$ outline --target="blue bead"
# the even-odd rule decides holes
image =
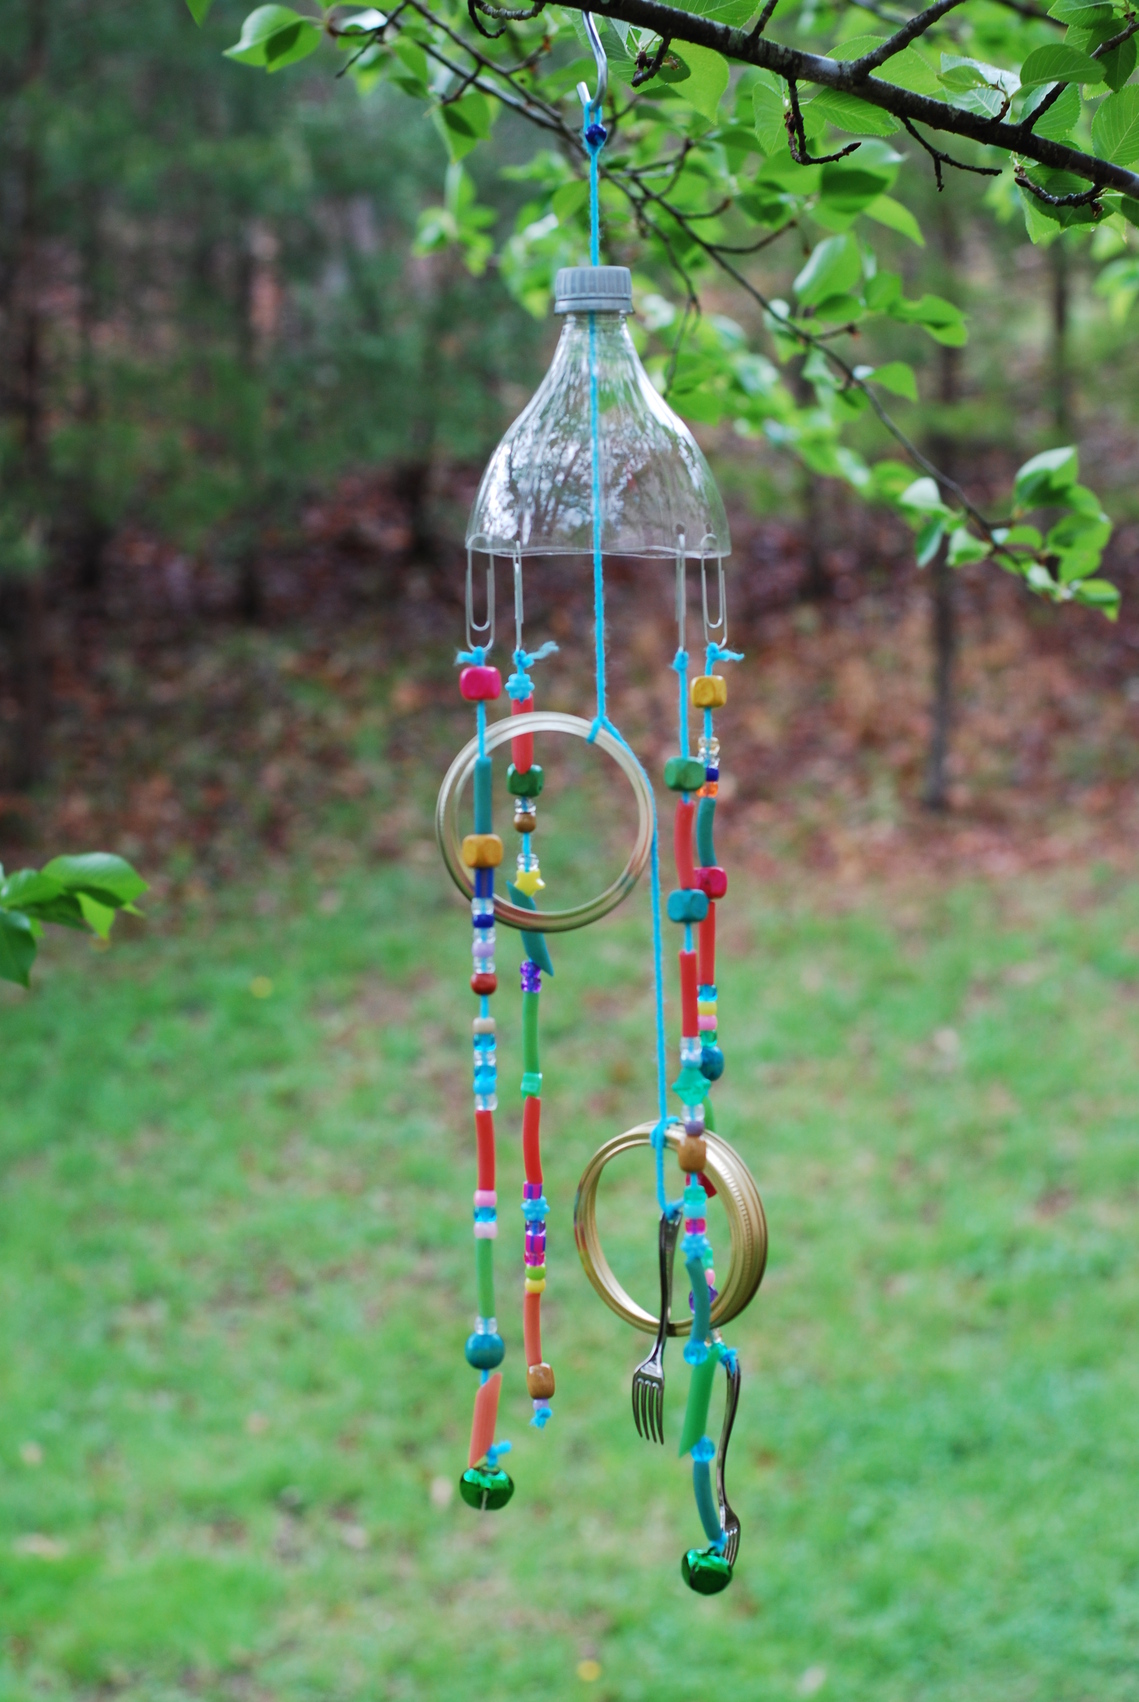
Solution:
[[[717,1045],[708,1044],[703,1047],[700,1068],[703,1075],[710,1081],[716,1081],[722,1076],[725,1065],[724,1055],[721,1048]]]
[[[521,1210],[527,1222],[532,1223],[545,1219],[548,1215],[549,1211],[547,1200],[544,1195],[537,1199],[526,1199],[521,1204]]]
[[[503,1340],[498,1333],[472,1333],[467,1339],[465,1346],[465,1356],[468,1364],[477,1369],[488,1370],[496,1368],[504,1360],[505,1348]]]
[[[472,924],[476,929],[481,928],[488,929],[494,927],[496,918],[492,910],[489,914],[472,917]]]
[[[667,905],[667,915],[672,922],[685,924],[698,923],[704,920],[708,912],[709,900],[705,893],[697,889],[676,889],[669,894]]]

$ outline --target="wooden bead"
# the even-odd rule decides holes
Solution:
[[[534,811],[518,810],[513,817],[513,824],[515,831],[521,834],[533,834],[536,830],[537,817]]]
[[[713,676],[709,675],[696,677],[691,684],[691,703],[698,708],[722,708],[727,702],[727,681],[721,676]]]
[[[473,993],[482,996],[489,996],[497,990],[497,978],[496,973],[483,971],[472,974],[470,981],[470,986]]]
[[[692,1136],[686,1135],[681,1141],[677,1151],[678,1162],[682,1171],[691,1174],[699,1174],[703,1169],[706,1162],[706,1140],[701,1136]]]
[[[498,698],[502,688],[501,675],[496,667],[484,665],[472,665],[462,669],[459,678],[460,693],[466,701],[491,701]]]
[[[555,1390],[555,1381],[553,1369],[548,1363],[543,1362],[528,1368],[527,1375],[527,1387],[530,1398],[538,1400],[547,1400],[553,1397]]]
[[[466,835],[462,842],[462,860],[468,868],[491,868],[499,866],[503,860],[504,850],[502,841],[498,835],[491,833],[476,833]]]

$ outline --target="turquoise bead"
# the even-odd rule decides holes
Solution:
[[[701,866],[710,867],[716,865],[716,858],[714,844],[714,821],[716,805],[716,798],[707,796],[700,799],[697,811],[696,824],[696,838],[698,859]]]
[[[492,1370],[504,1360],[505,1349],[503,1340],[498,1333],[472,1333],[467,1339],[465,1346],[465,1356],[468,1364],[477,1370]]]
[[[463,1473],[459,1483],[460,1494],[465,1503],[479,1510],[496,1510],[506,1505],[514,1493],[514,1482],[503,1469],[490,1470],[473,1467]]]
[[[667,904],[667,913],[670,920],[675,923],[693,924],[703,921],[708,914],[709,900],[706,894],[696,889],[677,889],[669,893]]]
[[[508,791],[515,797],[535,798],[540,795],[544,784],[544,774],[541,765],[534,764],[527,771],[520,772],[511,763],[507,769],[506,781]]]
[[[476,834],[490,834],[493,828],[492,807],[492,788],[493,770],[492,759],[488,756],[476,758],[474,773],[474,830]]]
[[[682,1560],[682,1575],[686,1584],[696,1593],[710,1595],[721,1592],[731,1583],[734,1569],[724,1556],[711,1549],[693,1549],[687,1551]]]
[[[673,1089],[683,1104],[695,1106],[702,1105],[707,1094],[708,1080],[696,1066],[685,1066],[677,1079],[673,1084]]]
[[[666,761],[664,772],[665,785],[671,790],[679,792],[695,792],[705,783],[705,765],[697,758],[674,756]]]

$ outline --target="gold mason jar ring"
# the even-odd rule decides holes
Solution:
[[[731,1244],[729,1270],[711,1309],[712,1326],[724,1325],[744,1310],[758,1290],[766,1264],[768,1240],[766,1219],[756,1184],[737,1152],[710,1129],[706,1133],[706,1173],[716,1187],[728,1216]],[[596,1196],[601,1173],[610,1160],[634,1148],[651,1146],[654,1123],[642,1123],[602,1144],[587,1166],[579,1182],[574,1211],[575,1243],[588,1278],[607,1305],[628,1323],[647,1333],[656,1333],[660,1319],[637,1304],[617,1280],[603,1252],[596,1222]],[[685,1336],[691,1331],[691,1317],[670,1320],[668,1335]],[[664,1137],[670,1151],[679,1147],[680,1129],[671,1126]]]
[[[623,870],[604,891],[578,906],[554,910],[528,910],[495,893],[495,920],[517,929],[545,933],[566,931],[587,925],[611,911],[632,889],[647,863],[651,851],[654,816],[653,798],[645,773],[631,750],[602,726],[591,741],[615,760],[631,784],[637,804],[638,819],[633,847]],[[458,818],[461,793],[474,771],[479,745],[476,737],[457,754],[445,776],[437,800],[435,816],[436,837],[448,872],[461,892],[469,899],[475,890],[472,875],[462,860]],[[594,725],[580,717],[554,711],[533,711],[492,721],[486,729],[485,748],[488,754],[507,741],[526,733],[564,733],[590,741]]]

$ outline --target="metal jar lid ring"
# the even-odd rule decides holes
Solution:
[[[729,1225],[731,1245],[729,1271],[711,1308],[712,1326],[722,1326],[741,1313],[757,1292],[765,1270],[768,1241],[766,1218],[756,1184],[737,1152],[710,1129],[704,1136],[706,1143],[705,1173],[712,1180],[724,1205]],[[606,1304],[626,1322],[649,1334],[657,1332],[659,1318],[636,1303],[616,1278],[603,1251],[596,1223],[596,1196],[601,1173],[610,1160],[627,1151],[652,1145],[653,1123],[643,1123],[603,1143],[588,1164],[579,1182],[574,1211],[575,1241],[586,1275]],[[690,1334],[691,1317],[681,1317],[670,1322],[668,1334],[675,1337]],[[670,1151],[680,1145],[681,1131],[671,1126],[664,1135]]]
[[[496,720],[486,728],[485,749],[488,754],[512,738],[531,733],[563,733],[593,742],[614,760],[632,784],[638,812],[635,842],[623,870],[604,891],[580,905],[558,910],[524,909],[495,894],[495,920],[516,929],[546,933],[564,932],[584,926],[611,912],[632,889],[647,863],[652,845],[654,806],[650,785],[633,752],[603,726],[594,732],[594,724],[580,717],[553,711],[533,711]],[[448,872],[461,892],[469,898],[475,893],[472,873],[462,861],[459,825],[460,795],[473,774],[480,747],[476,737],[457,754],[445,776],[437,800],[435,816],[436,837]]]

